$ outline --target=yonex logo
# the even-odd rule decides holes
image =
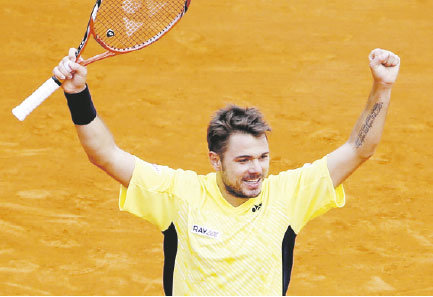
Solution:
[[[214,238],[218,238],[218,237],[220,233],[217,231],[212,230],[208,228],[196,225],[193,225],[192,229],[192,233],[193,233],[205,236]]]
[[[252,212],[256,212],[257,211],[261,208],[262,204],[261,202],[260,204],[256,205],[254,205],[253,209],[252,207]]]

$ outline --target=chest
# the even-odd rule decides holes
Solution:
[[[187,204],[181,205],[178,211],[176,226],[178,232],[180,247],[185,249],[189,253],[195,255],[201,259],[208,259],[214,261],[226,261],[249,258],[254,261],[255,258],[272,257],[278,257],[281,253],[281,244],[288,225],[286,216],[278,211],[278,207],[269,205],[263,202],[258,202],[245,209],[244,211],[235,213],[226,212],[213,206],[197,208]]]

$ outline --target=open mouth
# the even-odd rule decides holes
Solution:
[[[261,178],[258,178],[254,179],[244,179],[243,182],[250,188],[255,188],[259,186],[261,182]]]

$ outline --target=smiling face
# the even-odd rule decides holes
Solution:
[[[218,173],[220,189],[224,196],[231,196],[231,198],[252,198],[256,197],[260,194],[263,180],[267,176],[269,168],[269,146],[265,133],[257,137],[250,134],[238,132],[231,135],[227,144],[226,150],[221,158],[216,153],[210,152],[211,161]]]

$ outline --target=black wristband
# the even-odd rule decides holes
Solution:
[[[95,108],[91,99],[91,96],[87,84],[85,89],[79,93],[72,94],[64,93],[67,100],[68,106],[70,110],[72,121],[77,125],[86,125],[93,121],[97,114]]]

